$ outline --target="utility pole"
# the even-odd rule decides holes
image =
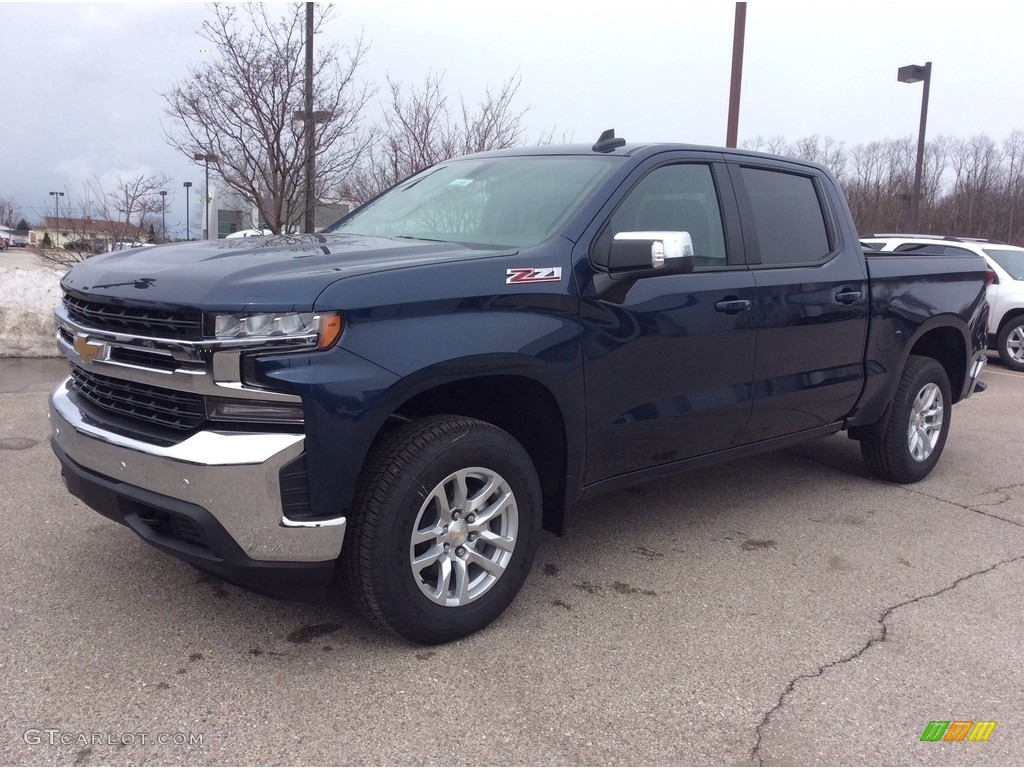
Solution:
[[[304,123],[305,179],[305,201],[304,232],[311,234],[315,232],[315,126],[316,122],[326,122],[334,116],[330,111],[313,111],[313,54],[314,2],[306,2],[305,35],[305,109],[293,113],[293,119]]]
[[[726,146],[732,148],[737,147],[738,126],[745,32],[746,2],[737,2],[735,10],[734,37],[730,94]]]
[[[304,232],[311,234],[315,231],[314,170],[314,145],[313,124],[308,118],[312,116],[313,110],[313,24],[314,2],[307,2],[305,24],[306,28],[305,55],[305,114],[307,121],[304,125],[305,131],[305,150],[306,154],[305,183],[305,213]]]
[[[54,247],[60,247],[59,242],[60,235],[59,228],[59,197],[65,196],[65,192],[50,191],[49,195],[54,196],[55,201],[56,228],[54,241],[53,243]]]

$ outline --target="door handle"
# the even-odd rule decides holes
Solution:
[[[735,314],[752,309],[752,303],[750,300],[736,299],[728,299],[717,302],[715,305],[716,310],[728,314]]]
[[[860,302],[863,297],[863,293],[860,291],[843,289],[842,291],[836,293],[835,296],[836,301],[845,305],[851,305]]]

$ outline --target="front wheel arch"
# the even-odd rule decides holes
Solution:
[[[429,644],[448,642],[480,630],[497,618],[515,597],[527,577],[539,542],[542,508],[540,483],[528,453],[506,432],[478,419],[446,415],[417,419],[382,436],[372,448],[361,481],[341,558],[341,575],[354,601],[371,620],[388,630],[415,642]],[[488,506],[492,517],[485,517],[477,507]],[[467,523],[469,514],[481,518]],[[502,547],[510,550],[505,558]]]

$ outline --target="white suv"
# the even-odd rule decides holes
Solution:
[[[872,235],[860,239],[866,247],[883,252],[924,253],[931,255],[961,255],[968,253],[982,255],[997,277],[987,290],[987,299],[989,304],[988,341],[989,348],[997,351],[1003,364],[1012,370],[1024,372],[1024,249],[991,240],[964,238],[904,235]]]

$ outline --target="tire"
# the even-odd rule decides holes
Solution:
[[[935,359],[911,355],[902,374],[882,436],[874,439],[866,438],[861,440],[862,455],[871,472],[881,479],[903,484],[916,482],[927,476],[936,465],[942,453],[949,431],[952,400],[946,371]]]
[[[1013,371],[1024,372],[1024,315],[1019,315],[1004,323],[1000,329],[997,338],[997,348],[1002,364]]]
[[[491,424],[465,417],[439,416],[411,422],[380,438],[371,450],[356,497],[352,521],[341,556],[341,572],[353,601],[370,619],[386,629],[416,643],[435,644],[451,641],[479,631],[497,618],[514,599],[529,573],[538,545],[542,518],[541,488],[535,468],[527,452],[510,435]]]

